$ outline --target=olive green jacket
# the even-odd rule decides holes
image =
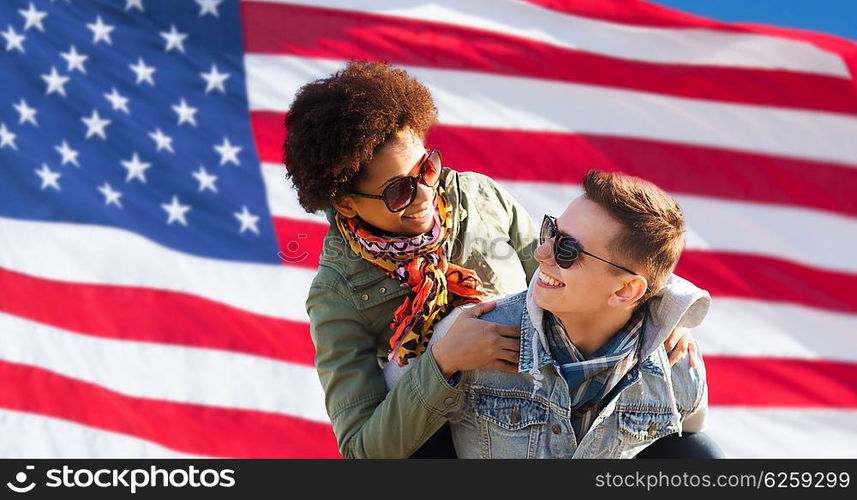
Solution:
[[[347,458],[403,458],[411,455],[446,422],[448,412],[457,405],[462,393],[444,379],[430,350],[410,362],[412,366],[388,394],[382,372],[392,331],[389,326],[395,310],[401,305],[409,291],[374,265],[357,256],[342,238],[333,218],[334,212],[328,209],[327,216],[331,226],[325,237],[318,272],[312,283],[306,305],[310,320],[310,331],[316,350],[315,362],[325,394],[326,406],[342,455]],[[538,230],[525,210],[500,186],[489,177],[471,172],[457,172],[444,167],[441,182],[454,209],[452,230],[443,247],[449,261],[476,271],[482,280],[486,292],[493,296],[525,290],[538,265],[531,256],[538,245]]]

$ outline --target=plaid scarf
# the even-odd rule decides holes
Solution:
[[[568,384],[573,412],[572,417],[572,424],[578,440],[587,432],[604,396],[611,391],[637,361],[636,353],[641,330],[647,314],[647,306],[645,303],[635,311],[627,323],[603,346],[595,351],[588,360],[571,342],[562,323],[552,314],[545,310],[544,322],[551,354],[560,367],[561,374]]]
[[[452,221],[452,209],[442,187],[438,187],[438,192],[435,201],[434,225],[430,231],[414,236],[379,235],[357,217],[347,218],[337,212],[335,219],[340,232],[356,254],[379,267],[403,286],[411,287],[411,292],[394,313],[390,326],[394,333],[390,340],[389,360],[403,366],[424,352],[433,332],[433,324],[441,318],[446,310],[467,303],[483,301],[487,296],[482,290],[482,282],[475,272],[448,262],[443,249],[443,242],[449,237]]]

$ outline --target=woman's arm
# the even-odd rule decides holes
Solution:
[[[430,350],[409,363],[413,365],[388,394],[381,369],[378,365],[375,335],[363,326],[369,323],[351,303],[349,299],[334,286],[312,286],[306,305],[310,318],[310,330],[316,350],[315,363],[325,395],[326,405],[342,455],[347,458],[406,458],[414,452],[446,422],[446,416],[460,399],[461,391],[449,385],[442,375]]]

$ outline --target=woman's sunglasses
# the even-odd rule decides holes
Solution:
[[[383,200],[388,210],[395,213],[403,210],[415,201],[417,190],[417,183],[421,182],[428,187],[434,187],[438,184],[442,167],[442,162],[440,152],[430,148],[421,160],[418,174],[414,176],[407,176],[397,179],[389,184],[383,191],[381,196],[361,193],[350,193],[356,196]]]
[[[548,239],[553,238],[553,245],[554,259],[559,266],[564,269],[568,269],[579,257],[581,253],[589,256],[634,275],[639,274],[625,267],[620,266],[586,251],[582,249],[578,241],[572,237],[559,231],[554,217],[545,214],[542,224],[540,235],[540,243],[542,244]]]

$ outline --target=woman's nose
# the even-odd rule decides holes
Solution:
[[[434,197],[436,193],[436,187],[430,187],[425,185],[421,183],[417,183],[417,193],[413,203],[414,205],[418,205],[423,204],[429,201],[433,201]]]

